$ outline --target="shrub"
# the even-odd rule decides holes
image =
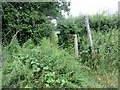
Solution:
[[[113,59],[114,60],[108,63],[114,63],[115,67],[117,65],[117,61],[116,63],[117,58],[114,57],[117,57],[117,44],[114,44],[114,40],[116,43],[118,41],[117,36],[118,36],[117,33],[117,15],[110,15],[112,16],[102,14],[98,14],[89,17],[89,21],[92,34],[93,44],[95,48],[95,52],[100,53],[99,60],[95,60],[96,63],[95,68],[98,64],[99,65],[97,61],[103,61],[106,66],[107,62],[108,59],[108,61]],[[58,25],[58,30],[60,30],[59,41],[59,45],[64,48],[68,48],[68,51],[73,48],[74,44],[73,37],[71,37],[71,34],[75,34],[75,32],[78,36],[78,39],[79,55],[81,62],[86,64],[87,65],[91,67],[91,64],[93,67],[94,60],[92,60],[94,56],[92,58],[92,55],[90,47],[88,41],[87,30],[85,24],[85,20],[84,16],[79,16],[81,17],[77,17],[73,18],[71,17],[65,20],[59,22]],[[111,53],[114,53],[114,56],[111,55]],[[115,23],[110,23],[113,22]],[[106,52],[107,54],[104,53]],[[108,64],[111,65],[113,64]],[[112,70],[111,67],[110,69]],[[105,63],[106,61],[106,65]],[[113,38],[114,36],[114,39]]]
[[[20,46],[17,43],[17,38],[16,40],[14,36],[11,42],[11,44],[12,46],[5,47],[3,53],[4,60],[3,71],[3,87],[18,87],[25,88],[40,87],[38,88],[47,87],[83,87],[83,84],[81,83],[85,83],[85,80],[82,78],[86,78],[86,75],[85,77],[83,76],[87,73],[86,72],[81,70],[84,68],[83,65],[76,60],[75,59],[74,55],[70,54],[64,50],[62,49],[57,48],[57,46],[51,43],[50,44],[50,40],[44,39],[41,41],[41,45],[39,46],[34,46],[34,43],[33,45],[32,40],[28,40],[21,48],[15,48],[18,47]],[[90,78],[88,74],[87,80],[88,79]],[[89,86],[91,84],[86,84],[87,87],[87,85]],[[15,54],[10,52],[14,52],[15,50]],[[14,48],[12,48],[13,46]]]
[[[76,34],[78,35],[78,39],[79,47],[82,48],[81,46],[84,46],[81,44],[87,41],[85,38],[86,41],[82,40],[87,36],[87,31],[85,23],[85,18],[84,16],[80,16],[78,17],[70,17],[67,19],[61,20],[59,21],[57,26],[57,30],[60,30],[59,41],[59,45],[61,45],[65,48],[70,47],[68,46],[72,45],[73,42],[74,41],[70,39],[74,39],[72,38],[70,38],[70,34]],[[106,31],[107,32],[108,32],[113,29],[115,30],[119,27],[117,27],[118,19],[117,21],[117,16],[116,14],[109,16],[111,15],[98,14],[97,15],[89,16],[89,22],[91,30],[98,32],[101,31],[104,35]],[[71,43],[70,41],[71,41],[72,41]]]

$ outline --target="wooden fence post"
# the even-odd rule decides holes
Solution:
[[[78,45],[77,34],[74,34],[74,40],[75,52],[76,56],[78,56]]]
[[[94,49],[92,41],[92,37],[89,24],[88,16],[86,16],[85,19],[87,30],[88,34],[89,42],[92,52],[94,51]]]

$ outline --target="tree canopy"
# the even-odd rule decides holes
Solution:
[[[67,12],[69,15],[69,10],[70,2],[64,2],[59,0],[58,2],[3,2],[2,5],[3,12],[2,19],[2,34],[4,43],[6,42],[10,42],[11,39],[14,34],[18,31],[18,32],[17,36],[20,44],[24,43],[27,39],[31,37],[36,43],[40,38],[45,37],[50,37],[52,33],[52,30],[54,30],[54,28],[51,24],[50,20],[54,19],[63,18],[64,18],[64,14],[63,16],[62,12]],[[34,38],[35,37],[37,38]]]

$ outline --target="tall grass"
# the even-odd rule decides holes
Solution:
[[[103,84],[109,87],[112,85],[114,86],[115,84],[115,82],[117,86],[118,78],[118,64],[119,66],[118,59],[118,30],[112,29],[110,29],[109,32],[104,32],[104,33],[99,31],[95,32],[97,31],[90,30],[92,31],[92,35],[93,43],[95,51],[94,55],[89,54],[89,50],[87,46],[88,43],[86,42],[87,38],[88,37],[83,37],[86,38],[81,41],[83,41],[82,46],[83,44],[83,48],[80,52],[80,56],[81,62],[88,66],[89,67],[93,69],[93,71],[95,70],[97,76],[101,77],[100,81],[102,82],[100,83],[105,83]],[[106,80],[106,82],[103,81]],[[114,85],[113,84],[114,82]]]

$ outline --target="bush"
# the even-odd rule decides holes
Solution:
[[[3,2],[2,5],[3,14],[2,17],[2,37],[3,35],[2,40],[4,45],[9,45],[10,42],[14,34],[18,31],[20,32],[17,34],[18,42],[20,43],[21,47],[25,41],[26,42],[29,38],[32,38],[35,44],[38,44],[42,37],[51,37],[52,32],[54,29],[53,25],[51,24],[51,20],[54,19],[63,17],[62,12],[63,11],[67,13],[69,12],[69,7],[70,3],[66,1],[63,2],[60,1],[56,2],[24,2],[26,3],[20,2]]]
[[[89,83],[85,85],[83,85],[86,81],[87,80],[89,80],[90,76],[89,75],[85,76],[87,74],[86,71],[81,70],[85,68],[88,68],[84,66],[76,60],[75,59],[74,55],[70,54],[64,50],[62,49],[58,49],[54,44],[50,43],[50,40],[44,39],[41,41],[41,45],[39,46],[34,46],[33,42],[29,39],[26,43],[24,43],[23,47],[19,48],[19,43],[18,45],[17,40],[14,36],[13,38],[10,45],[6,47],[4,47],[3,55],[4,59],[3,72],[3,88],[6,87],[16,87],[25,88],[40,87],[38,88],[53,87],[76,87],[91,86],[91,84]],[[84,78],[85,78],[86,78],[85,81]]]
[[[109,59],[107,57],[112,58],[116,63],[117,58],[114,57],[117,57],[117,44],[115,44],[111,41],[113,41],[113,37],[115,38],[115,42],[117,42],[118,41],[117,36],[117,18],[116,14],[111,16],[102,14],[98,14],[89,17],[91,32],[92,32],[93,44],[95,48],[95,52],[101,54],[100,56],[103,56],[102,58],[100,57],[101,62],[102,61],[105,61],[106,58],[109,62]],[[84,16],[79,16],[81,17],[74,17],[76,18],[71,17],[65,20],[61,21],[58,22],[58,26],[57,29],[60,30],[59,41],[59,45],[64,48],[68,48],[68,51],[70,51],[70,49],[74,48],[74,40],[71,34],[77,34],[78,36],[78,42],[79,52],[80,60],[82,57],[82,63],[86,63],[88,66],[93,65],[94,62],[91,60],[94,56],[92,58],[92,55],[90,47],[88,41],[87,30],[85,24],[85,20]],[[111,52],[115,53],[114,54],[114,56],[111,55]],[[104,60],[101,60],[104,56],[105,57]],[[104,53],[107,52],[107,55]],[[115,66],[117,65],[114,62]],[[115,23],[110,23],[113,22]],[[110,65],[112,65],[111,63]],[[95,66],[97,66],[96,64]],[[106,63],[107,65],[107,62]]]
[[[82,43],[86,43],[87,44],[85,40],[84,42],[84,37],[85,39],[87,35],[87,31],[85,23],[85,18],[84,16],[81,16],[77,17],[69,17],[68,19],[60,20],[58,23],[57,30],[60,30],[59,41],[59,45],[64,46],[62,47],[66,48],[70,46],[74,44],[72,44],[73,42],[73,40],[70,40],[74,38],[71,38],[71,34],[76,34],[78,35],[78,39],[79,47],[80,49],[84,49],[80,46],[83,46]],[[114,30],[118,29],[117,24],[118,23],[117,16],[116,14],[109,16],[111,15],[98,14],[97,15],[89,16],[89,22],[91,30],[98,32],[100,31],[104,34],[106,33],[104,32],[109,32],[109,31],[114,29]]]

